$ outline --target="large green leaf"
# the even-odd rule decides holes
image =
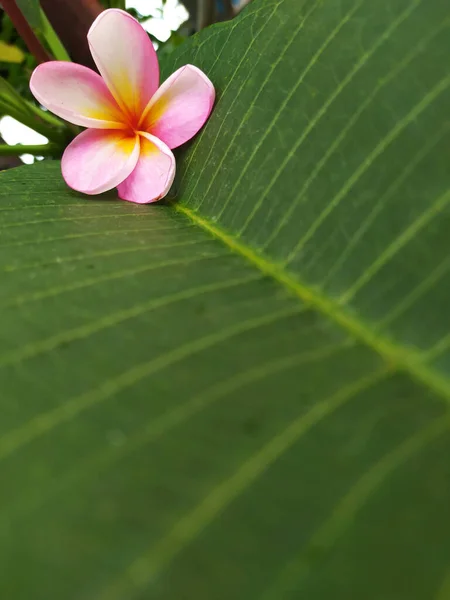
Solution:
[[[256,0],[237,20],[202,32],[172,54],[164,75],[190,61],[205,70],[217,86],[218,99],[211,121],[189,148],[181,150],[175,202],[144,207],[113,202],[114,194],[89,200],[65,188],[56,162],[11,171],[0,176],[1,436],[0,597],[15,600],[195,600],[349,600],[442,600],[450,597],[450,382],[450,234],[449,108],[450,104],[450,5],[440,0]]]

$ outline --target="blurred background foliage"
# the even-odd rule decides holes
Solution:
[[[29,89],[29,82],[32,71],[41,62],[48,60],[71,60],[95,69],[86,41],[86,34],[92,22],[101,11],[107,8],[117,8],[126,10],[140,22],[148,33],[160,57],[169,54],[189,36],[213,23],[233,18],[250,0],[0,0],[0,170],[43,159],[60,157],[67,144],[81,129],[60,120],[38,106]]]

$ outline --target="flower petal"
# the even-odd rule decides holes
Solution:
[[[168,192],[172,184],[175,174],[175,158],[169,148],[162,141],[147,133],[141,133],[140,157],[134,170],[129,177],[118,186],[119,197],[125,200],[141,204],[153,202],[163,198]]]
[[[30,89],[38,101],[50,111],[69,122],[86,127],[99,128],[125,128],[124,119],[118,106],[101,77],[91,69],[74,63],[59,61],[50,61],[40,65],[34,70],[30,82]]]
[[[93,58],[101,74],[112,94],[123,111],[127,113],[131,119],[139,119],[147,104],[159,85],[159,69],[157,56],[149,36],[137,21],[127,13],[118,9],[109,9],[102,12],[94,22],[88,33],[88,40]]]
[[[162,140],[170,148],[176,148],[187,141],[196,134],[206,121],[210,114],[214,103],[215,93],[212,83],[202,71],[193,65],[186,65],[175,72],[167,79],[152,98],[144,113],[141,128]]]
[[[97,194],[112,189],[128,177],[135,167],[139,157],[139,150],[140,146],[139,137],[120,130],[100,130],[90,129],[79,134],[67,147],[62,158],[62,175],[67,184],[75,190],[88,194]]]

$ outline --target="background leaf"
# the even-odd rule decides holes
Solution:
[[[0,40],[0,62],[21,63],[24,59],[24,54],[21,49],[13,45],[7,44]]]
[[[16,2],[21,11],[27,20],[31,27],[40,29],[42,26],[40,2],[40,0],[16,0]]]
[[[450,560],[449,311],[449,166],[450,7],[439,0],[255,1],[238,19],[202,32],[177,49],[164,65],[165,77],[181,64],[194,63],[209,75],[218,89],[216,108],[207,126],[190,147],[180,150],[175,202],[146,207],[114,202],[115,192],[96,200],[84,198],[65,188],[56,161],[0,175],[2,351],[0,357],[1,412],[1,597],[17,599],[274,600],[286,599],[443,600],[448,594]]]
[[[68,54],[48,19],[44,11],[41,8],[41,20],[42,34],[49,46],[55,59],[56,60],[69,61],[71,60]]]

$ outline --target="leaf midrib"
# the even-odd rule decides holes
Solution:
[[[223,243],[233,252],[245,259],[267,276],[273,279],[294,294],[304,303],[341,327],[350,335],[356,338],[378,354],[393,368],[405,372],[414,380],[426,386],[450,404],[450,383],[447,378],[423,362],[420,352],[396,342],[389,337],[377,334],[372,330],[366,322],[352,314],[335,301],[327,297],[284,270],[280,265],[270,261],[250,247],[244,244],[234,236],[180,203],[174,203],[173,208],[178,212],[184,215],[196,225]]]

